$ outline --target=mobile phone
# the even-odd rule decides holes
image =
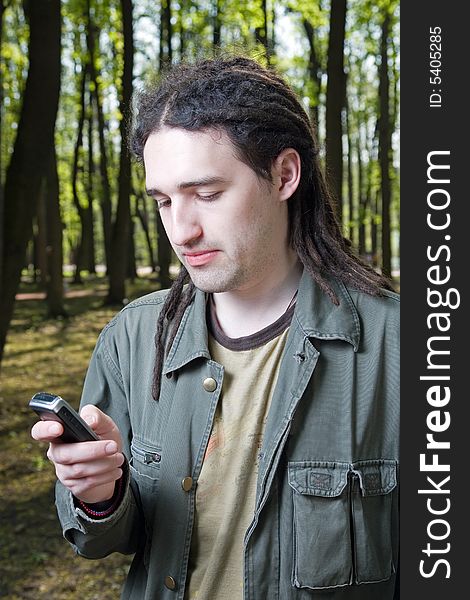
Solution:
[[[30,408],[35,411],[42,420],[49,420],[61,423],[64,429],[64,433],[57,439],[67,443],[73,442],[96,441],[100,439],[97,435],[71,406],[61,396],[45,392],[39,392],[34,395],[29,403]]]

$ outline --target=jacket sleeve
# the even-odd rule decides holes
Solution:
[[[103,330],[92,356],[85,380],[80,406],[91,403],[99,408],[113,419],[121,433],[123,444],[123,452],[127,459],[124,471],[124,494],[121,502],[114,512],[105,519],[93,519],[75,505],[72,493],[58,481],[56,485],[56,506],[64,537],[69,541],[77,553],[88,558],[101,558],[115,552],[130,554],[137,552],[143,546],[145,539],[145,528],[138,493],[131,480],[127,463],[130,457],[131,430],[126,392],[119,366],[119,353],[107,339],[113,337],[111,332],[115,319]]]

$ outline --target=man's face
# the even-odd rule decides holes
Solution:
[[[193,132],[172,128],[164,128],[149,137],[144,147],[144,160],[147,190],[157,203],[163,224],[174,251],[186,268],[195,286],[206,292],[222,292],[254,289],[273,276],[284,262],[288,249],[288,223],[287,202],[280,200],[278,187],[258,178],[254,171],[238,159],[233,145],[225,134],[212,130]]]

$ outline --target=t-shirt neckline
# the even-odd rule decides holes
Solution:
[[[285,312],[274,322],[259,331],[249,335],[236,338],[231,338],[224,333],[217,318],[215,307],[211,293],[207,302],[207,323],[209,332],[218,343],[229,350],[239,351],[255,349],[264,345],[280,335],[290,326],[295,309],[295,301],[293,301]]]

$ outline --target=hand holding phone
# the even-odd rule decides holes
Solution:
[[[112,497],[115,487],[115,483],[122,475],[121,467],[125,459],[122,453],[122,440],[119,430],[113,420],[96,406],[90,405],[83,407],[81,413],[92,424],[93,430],[87,424],[63,399],[58,396],[42,392],[35,395],[29,405],[42,418],[32,428],[31,434],[34,439],[44,442],[50,442],[47,456],[54,464],[57,477],[76,497],[88,503],[102,502]],[[53,431],[56,422],[60,423],[59,431]]]
[[[100,439],[97,435],[71,406],[64,399],[57,395],[45,392],[39,392],[34,395],[28,404],[38,415],[43,421],[57,421],[63,426],[64,432],[58,439],[63,442],[69,443],[73,442],[96,441]]]

